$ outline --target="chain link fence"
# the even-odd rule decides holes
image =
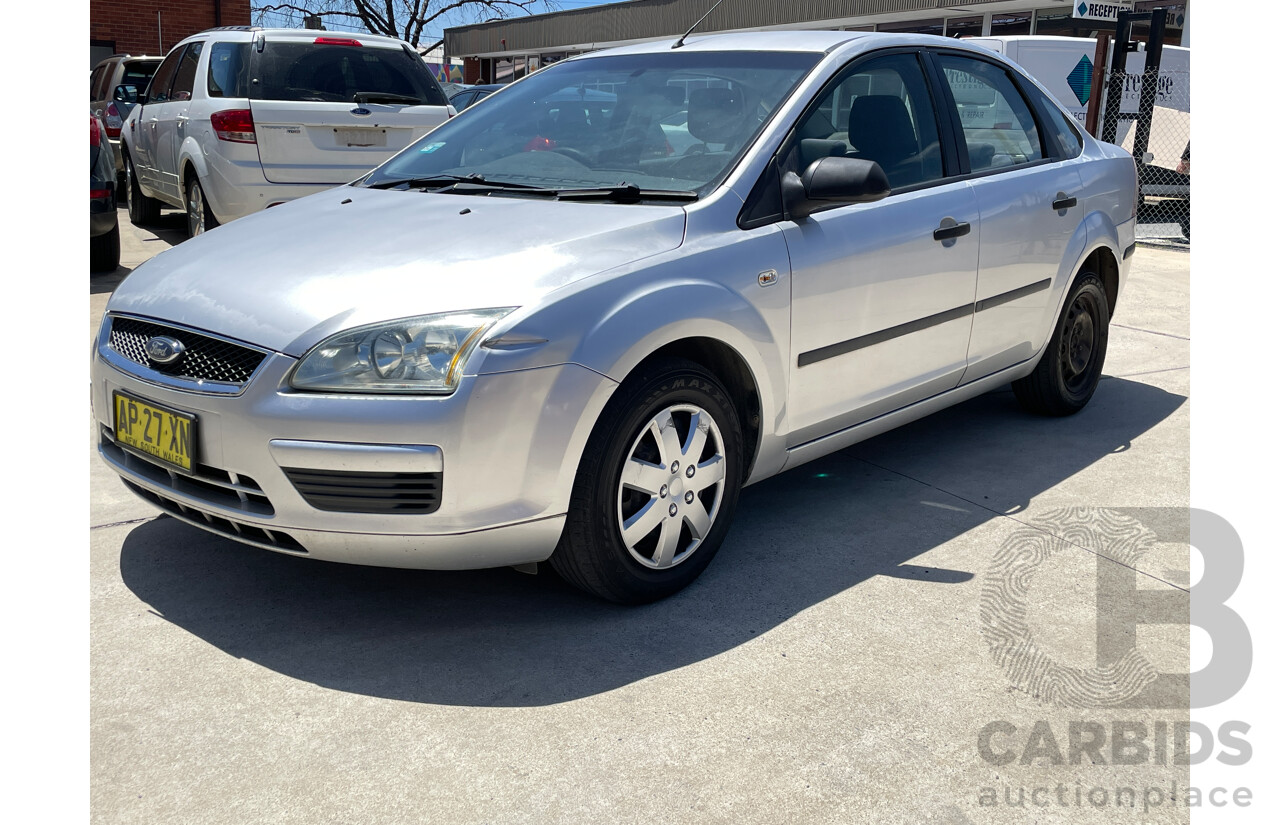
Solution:
[[[1142,240],[1160,240],[1189,243],[1190,237],[1190,71],[1162,66],[1156,79],[1154,103],[1149,117],[1144,118],[1138,113],[1145,109],[1137,104],[1142,92],[1143,75],[1130,72],[1124,76],[1124,103],[1116,125],[1115,142],[1133,154],[1138,165],[1141,194],[1138,216],[1137,237]]]

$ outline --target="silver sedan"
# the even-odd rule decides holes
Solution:
[[[834,32],[715,35],[627,47],[562,61],[442,125],[357,182],[234,222],[172,249],[136,269],[114,293],[96,343],[91,376],[101,455],[132,491],[178,519],[238,541],[285,553],[356,564],[445,569],[549,564],[570,582],[605,599],[634,604],[671,595],[700,575],[725,538],[742,487],[1009,382],[1029,412],[1072,414],[1089,402],[1103,369],[1108,326],[1133,254],[1137,179],[1131,156],[1087,136],[1041,87],[1002,57],[960,41],[921,36]],[[687,125],[689,144],[673,148],[661,124],[676,115]]]

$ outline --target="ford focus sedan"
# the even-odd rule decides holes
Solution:
[[[1087,136],[1041,87],[1002,57],[960,41],[913,35],[791,32],[708,36],[628,47],[562,61],[442,125],[357,181],[235,222],[167,251],[135,270],[112,295],[95,345],[92,394],[102,457],[132,491],[174,517],[239,542],[312,559],[394,567],[448,569],[533,565],[545,561],[570,582],[605,599],[632,604],[672,595],[704,571],[726,537],[742,487],[1010,382],[1029,412],[1057,416],[1078,412],[1093,396],[1103,367],[1109,324],[1133,254],[1137,177],[1131,156]]]

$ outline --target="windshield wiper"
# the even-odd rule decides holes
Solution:
[[[697,192],[689,191],[643,189],[634,184],[623,183],[612,187],[569,189],[558,190],[556,194],[559,200],[603,200],[621,203],[633,203],[645,200],[659,200],[684,202],[698,200]]]
[[[450,186],[462,182],[484,183],[484,176],[475,173],[464,176],[444,174],[426,177],[398,178],[379,181],[371,184],[365,184],[366,188],[379,189],[388,189],[403,185],[407,188],[426,188]]]
[[[353,101],[362,105],[370,102],[391,103],[404,103],[412,105],[419,105],[423,103],[422,99],[417,97],[383,92],[365,92],[357,91],[353,97]]]

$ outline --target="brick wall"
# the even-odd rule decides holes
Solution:
[[[250,25],[250,0],[114,0],[90,0],[90,42],[114,42],[116,53],[162,55],[187,36],[215,26]]]

